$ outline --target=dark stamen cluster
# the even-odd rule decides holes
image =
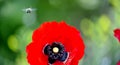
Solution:
[[[46,45],[44,49],[44,54],[48,55],[48,60],[50,64],[52,64],[57,60],[64,62],[67,58],[68,54],[69,53],[65,52],[64,46],[60,43],[59,42],[55,42],[50,45]],[[57,51],[59,52],[56,53],[52,50],[55,48],[59,49]]]

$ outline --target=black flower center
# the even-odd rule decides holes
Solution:
[[[57,42],[54,42],[50,45],[46,45],[44,49],[44,54],[47,55],[48,55],[48,60],[50,64],[52,64],[58,60],[59,61],[63,62],[67,59],[68,55],[68,52],[65,51],[64,47],[61,43]]]

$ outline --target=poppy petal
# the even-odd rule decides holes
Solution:
[[[119,60],[116,65],[120,65],[120,60]]]
[[[114,35],[118,40],[120,43],[120,29],[115,29],[114,31]]]

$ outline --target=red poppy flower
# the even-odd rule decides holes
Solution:
[[[114,31],[114,35],[119,41],[120,43],[120,29],[115,29]]]
[[[32,42],[26,47],[27,57],[28,61],[30,65],[50,65],[48,64],[57,65],[78,65],[78,61],[83,57],[84,53],[84,47],[85,49],[84,43],[80,35],[80,32],[73,27],[68,25],[64,22],[56,23],[58,22],[55,21],[51,22],[46,22],[41,25],[38,29],[34,31],[32,39]]]
[[[120,60],[119,60],[116,65],[120,65]]]

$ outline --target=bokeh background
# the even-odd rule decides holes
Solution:
[[[79,64],[80,65],[116,65],[117,62],[120,58],[120,44],[113,34],[113,30],[117,28],[120,28],[120,0],[0,0],[0,65],[29,65],[27,62],[26,57],[25,48],[27,44],[31,41],[32,33],[40,24],[47,21],[51,21],[55,20],[59,22],[63,20],[70,25],[74,26],[75,27],[79,30],[80,30],[86,46],[85,55],[81,60]],[[30,13],[29,14],[24,11],[23,10],[27,8],[30,7],[36,9],[36,11],[33,11]]]

